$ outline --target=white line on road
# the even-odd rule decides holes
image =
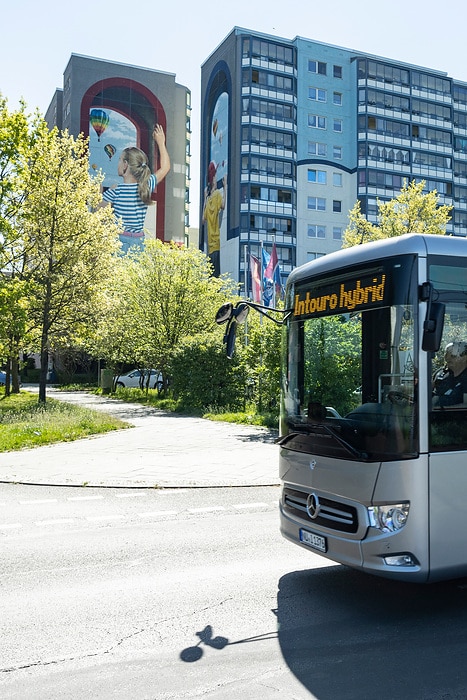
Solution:
[[[191,509],[188,509],[188,512],[192,514],[208,513],[212,512],[225,511],[226,509],[225,507],[221,506],[214,506],[210,507],[203,507]]]
[[[56,499],[38,499],[36,500],[21,500],[20,499],[19,504],[24,505],[32,505],[43,504],[52,503],[56,503],[59,501]]]
[[[8,524],[0,525],[0,529],[17,529],[22,527],[22,525],[18,523],[14,523],[12,524]]]
[[[268,507],[268,504],[263,502],[256,502],[258,503],[253,503],[235,504],[234,503],[232,507],[240,510],[243,509],[252,509]]]
[[[110,515],[90,516],[85,519],[90,522],[95,522],[109,520],[120,520],[124,518],[124,515],[112,514],[114,515]]]
[[[73,523],[75,519],[69,518],[71,519],[64,518],[62,519],[55,519],[36,521],[36,525],[40,526],[45,525],[51,525],[60,524]]]
[[[104,499],[104,496],[100,495],[88,495],[90,496],[86,496],[68,497],[67,500],[70,501],[83,501],[100,500]]]
[[[179,511],[173,510],[168,510],[164,511],[155,511],[151,512],[139,513],[138,516],[142,518],[146,518],[157,517],[162,516],[177,515]]]
[[[132,498],[142,496],[146,496],[146,493],[142,492],[136,492],[134,493],[127,493],[115,494],[116,499],[117,498]]]

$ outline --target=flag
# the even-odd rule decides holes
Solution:
[[[271,255],[262,247],[262,276],[263,302],[264,306],[269,306],[273,305],[274,287],[273,283],[272,278],[267,277],[267,274],[270,264]]]
[[[261,275],[260,262],[258,258],[254,255],[250,255],[250,267],[252,286],[252,297],[253,301],[258,303],[261,302]]]
[[[282,291],[282,283],[276,247],[274,242],[270,256],[263,248],[263,278],[264,300],[265,305],[269,306],[274,299],[275,303],[275,294],[281,295]]]

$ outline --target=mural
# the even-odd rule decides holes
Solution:
[[[151,136],[150,154],[142,150],[136,144],[141,135],[130,119],[111,109],[91,108],[89,112],[90,138],[90,170],[104,173],[102,200],[112,206],[117,220],[123,224],[124,230],[119,234],[123,254],[132,248],[144,248],[145,237],[148,230],[148,218],[154,209],[154,194],[158,186],[164,179],[170,169],[170,159],[166,146],[164,128],[159,124],[155,124]],[[151,164],[155,151],[159,160],[154,173],[152,173]]]
[[[229,100],[227,92],[222,92],[215,103],[210,126],[209,163],[207,172],[202,216],[202,223],[204,228],[203,239],[203,246],[208,254],[214,269],[214,275],[219,276],[221,272],[220,265],[220,253],[222,242],[227,240],[227,207],[228,137],[228,116]]]
[[[116,187],[121,180],[118,174],[118,156],[124,148],[137,145],[137,133],[136,128],[132,121],[119,112],[109,109],[102,109],[90,108],[89,146],[90,156],[90,172],[102,171],[105,176],[102,188]]]

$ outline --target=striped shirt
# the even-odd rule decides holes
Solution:
[[[143,203],[139,196],[137,183],[121,183],[115,188],[104,191],[102,196],[104,200],[112,204],[116,218],[122,219],[125,231],[136,233],[143,232],[144,224],[148,205]],[[148,182],[151,194],[155,190],[157,183],[157,179],[155,175],[151,174]]]

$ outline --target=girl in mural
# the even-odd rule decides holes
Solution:
[[[214,276],[220,276],[220,214],[225,208],[227,188],[227,179],[225,175],[223,178],[223,187],[222,194],[217,188],[217,168],[213,161],[208,166],[208,185],[205,191],[204,205],[202,216],[202,224],[206,223],[207,229],[208,254],[214,269]]]
[[[113,188],[108,189],[103,192],[103,205],[110,203],[113,207],[116,218],[123,221],[124,231],[120,236],[123,252],[127,252],[130,247],[135,246],[142,247],[144,240],[144,222],[148,206],[152,204],[151,196],[158,184],[160,184],[170,170],[170,158],[166,147],[164,130],[161,125],[155,125],[153,137],[159,149],[160,165],[154,174],[151,174],[146,154],[138,148],[134,147],[125,148],[120,157],[118,165],[118,175],[123,178],[123,182]]]

